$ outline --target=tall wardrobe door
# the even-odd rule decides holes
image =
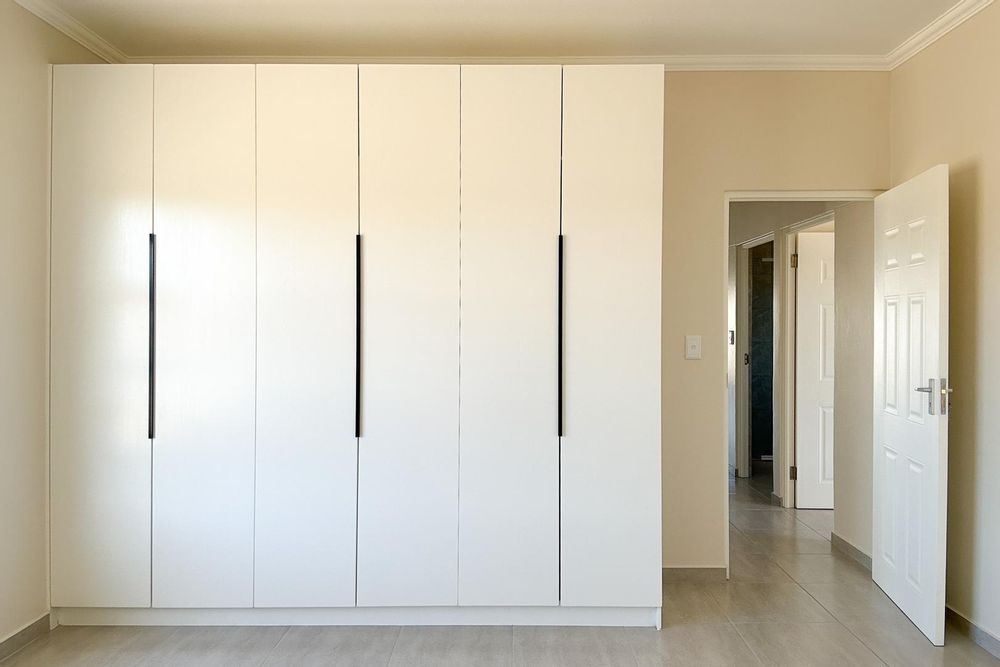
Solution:
[[[363,265],[362,294],[362,419],[359,446],[358,545],[358,605],[453,605],[457,604],[459,296],[459,66],[361,66],[360,71],[360,200]]]
[[[663,75],[661,66],[567,66],[564,70],[563,194],[564,272],[564,436],[562,440],[561,591],[564,605],[661,606],[660,381]]]
[[[254,66],[250,65],[165,65],[155,67],[155,152],[154,223],[157,236],[157,418],[153,454],[153,605],[157,607],[246,607],[252,604],[254,471]]]
[[[459,603],[465,605],[556,605],[559,600],[559,441],[557,431],[557,296],[560,183],[561,68],[557,66],[467,66],[462,68],[461,317],[461,447],[459,555]]]
[[[355,249],[358,221],[357,66],[319,65],[257,65],[257,397],[254,604],[259,607],[353,606],[355,602],[355,565],[357,441],[355,437]]]
[[[53,71],[52,123],[50,472],[51,476],[51,602],[53,606],[144,607],[150,605],[150,444],[147,421],[148,401],[149,234],[152,230],[153,67],[149,65],[99,66],[56,66]]]

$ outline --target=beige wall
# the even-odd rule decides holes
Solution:
[[[727,319],[726,244],[723,226],[724,194],[727,190],[881,189],[889,184],[889,73],[871,72],[667,72],[665,110],[663,350],[663,465],[664,565],[668,567],[709,567],[725,565],[727,437],[726,432]],[[684,361],[683,338],[686,333],[704,335],[703,361]]]
[[[0,0],[0,179],[0,369],[0,642],[48,611],[46,506],[47,502],[46,411],[47,375],[47,216],[49,62],[99,62],[95,56],[9,0]]]
[[[836,293],[835,314],[835,438],[834,461],[835,533],[866,554],[871,554],[872,530],[872,435],[873,374],[874,208],[873,202],[857,202],[836,209],[835,264]]]
[[[950,363],[951,383],[956,389],[950,427],[947,598],[949,606],[995,636],[1000,636],[1000,486],[996,480],[1000,465],[1000,357],[994,344],[1000,325],[1000,261],[1000,28],[1000,4],[994,4],[895,70],[891,75],[892,181],[895,185],[938,163],[950,163],[951,275],[951,318]]]

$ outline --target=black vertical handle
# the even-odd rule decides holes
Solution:
[[[361,312],[362,300],[361,291],[362,269],[362,252],[361,247],[362,239],[361,234],[356,234],[356,319],[355,390],[355,437],[360,439],[361,433],[361,347],[362,333]]]
[[[149,356],[148,363],[148,439],[155,439],[155,410],[156,388],[156,237],[155,233],[149,233],[149,286],[148,303],[149,307],[148,318],[148,352]]]
[[[557,424],[558,437],[563,437],[563,337],[564,323],[563,319],[564,287],[564,236],[559,233],[558,242],[558,313],[557,336],[558,340],[557,347]]]

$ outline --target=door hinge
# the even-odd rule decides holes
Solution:
[[[744,356],[744,365],[749,365],[750,363],[750,357],[749,353],[745,353]]]
[[[793,253],[790,257],[790,264],[791,268],[798,268],[798,260],[799,256],[797,253]]]
[[[789,471],[789,478],[792,482],[797,480],[797,467],[795,466],[790,466]]]

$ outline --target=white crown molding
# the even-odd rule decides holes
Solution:
[[[109,63],[117,63],[126,62],[128,58],[125,53],[110,43],[86,26],[47,0],[14,0],[17,4],[88,49]]]
[[[919,31],[906,40],[887,55],[886,59],[889,70],[894,69],[993,3],[993,0],[960,0],[957,4]]]
[[[243,63],[422,64],[662,64],[667,71],[890,71],[918,53],[991,4],[994,0],[962,0],[886,55],[707,55],[524,57],[356,57],[278,56],[255,55],[249,56],[129,56],[48,0],[13,0],[23,7],[107,61],[113,63]]]

